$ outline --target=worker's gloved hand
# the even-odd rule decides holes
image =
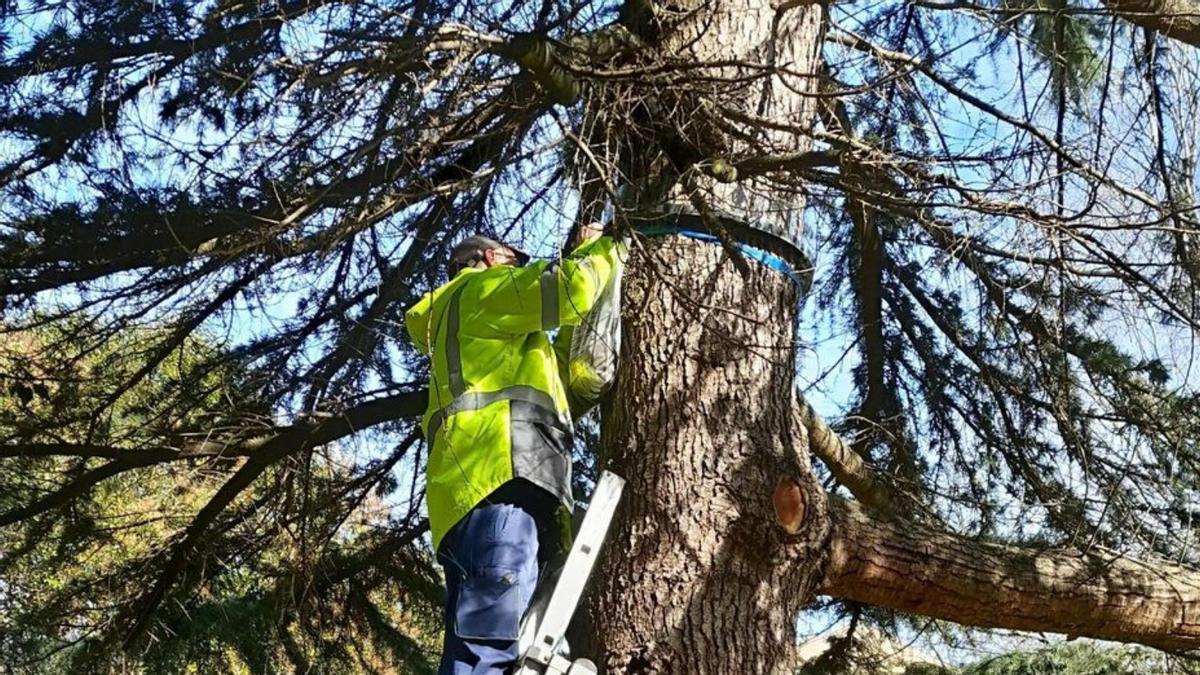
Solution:
[[[582,225],[571,245],[572,250],[595,239],[603,234],[603,225],[599,222]]]

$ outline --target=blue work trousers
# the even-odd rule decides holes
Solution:
[[[448,532],[439,549],[438,558],[445,571],[447,594],[445,606],[445,637],[439,675],[504,675],[511,672],[518,656],[518,633],[520,620],[529,604],[537,584],[541,563],[555,555],[558,546],[554,518],[557,501],[550,493],[524,480],[516,479],[504,485],[477,506]]]

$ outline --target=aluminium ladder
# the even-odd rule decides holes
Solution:
[[[597,558],[620,500],[625,481],[614,473],[603,471],[567,558],[556,578],[553,574],[542,583],[553,590],[548,594],[537,592],[523,620],[519,640],[519,658],[514,675],[591,675],[598,671],[590,660],[582,658],[573,660],[559,653],[560,647],[565,645],[564,636]]]

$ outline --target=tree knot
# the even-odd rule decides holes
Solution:
[[[798,533],[804,520],[806,512],[806,506],[805,499],[800,486],[795,480],[788,478],[781,478],[776,485],[773,496],[773,503],[777,524],[787,533],[793,535]]]

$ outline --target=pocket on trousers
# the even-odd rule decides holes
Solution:
[[[517,640],[519,625],[524,606],[520,581],[520,570],[497,566],[486,566],[474,570],[464,578],[460,589],[455,618],[455,632],[459,638],[469,639]]]

